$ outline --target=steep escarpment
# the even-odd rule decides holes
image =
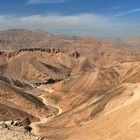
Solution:
[[[14,79],[24,80],[25,81],[29,81],[33,83],[37,83],[46,82],[50,79],[57,80],[61,80],[68,76],[70,74],[71,70],[71,65],[66,64],[64,64],[68,62],[63,59],[63,61],[60,60],[62,55],[65,59],[65,55],[61,54],[53,54],[44,52],[36,51],[34,52],[26,51],[19,54],[19,55],[9,59],[5,63],[0,66],[1,74],[6,75]],[[73,58],[68,57],[67,59],[72,63],[72,60],[74,64],[74,60],[71,59]]]

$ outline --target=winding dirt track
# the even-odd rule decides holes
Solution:
[[[35,135],[40,135],[38,125],[39,124],[47,123],[47,122],[56,116],[57,116],[63,112],[63,110],[59,107],[56,105],[52,103],[49,103],[45,97],[44,98],[44,94],[43,94],[40,96],[38,97],[41,98],[43,102],[46,106],[53,106],[53,107],[58,109],[58,114],[57,115],[46,118],[42,117],[39,117],[40,121],[31,123],[31,125],[30,125],[32,128],[32,133]],[[46,87],[45,89],[43,88],[39,88],[50,93],[53,92],[53,89]]]

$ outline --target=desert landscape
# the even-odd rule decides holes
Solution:
[[[40,29],[35,30],[15,29],[8,29],[10,30],[0,31],[0,140],[86,140],[138,140],[140,137],[139,128],[140,130],[140,36],[125,37],[120,39],[110,39],[110,40],[91,37],[87,37],[59,35],[52,34]]]

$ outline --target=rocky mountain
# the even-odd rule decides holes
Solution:
[[[62,36],[57,36],[41,30],[30,30],[13,29],[0,32],[0,104],[0,121],[14,120],[13,121],[29,118],[31,122],[32,133],[51,140],[86,140],[84,139],[93,140],[110,140],[121,140],[136,139],[140,137],[138,130],[140,121],[139,122],[140,76],[140,55],[139,37],[132,37],[119,39],[114,39],[107,41],[100,39],[90,37]]]

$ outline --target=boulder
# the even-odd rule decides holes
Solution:
[[[7,126],[11,126],[13,123],[13,121],[6,121],[4,122]]]
[[[19,122],[22,126],[26,126],[31,124],[31,122],[29,118],[26,118],[24,119]]]
[[[27,124],[24,128],[26,132],[27,134],[27,132],[31,132],[32,129],[33,128],[28,125]]]

